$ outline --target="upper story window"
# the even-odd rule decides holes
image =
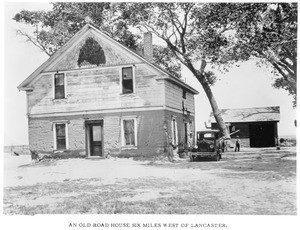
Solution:
[[[126,67],[122,68],[122,93],[125,94],[133,93],[133,87],[134,89],[133,83],[134,85],[133,78],[133,68],[131,67]]]
[[[65,98],[65,74],[63,73],[58,73],[54,75],[54,98],[57,99],[61,99]]]
[[[183,99],[186,99],[186,90],[183,89],[183,91],[182,95]]]

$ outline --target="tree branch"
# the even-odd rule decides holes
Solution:
[[[294,73],[293,70],[292,72],[290,68],[283,63],[279,61],[278,61],[275,63],[283,68],[292,76],[294,75]]]
[[[296,94],[297,90],[296,89],[296,82],[292,82],[290,78],[289,79],[289,75],[285,74],[282,70],[276,63],[272,63],[275,68],[282,76],[287,83],[289,83],[289,86],[293,92],[293,94]]]
[[[282,58],[282,59],[279,60],[286,65],[286,66],[292,70],[293,70],[293,64],[288,63],[287,61]],[[292,62],[294,63],[293,60]]]
[[[45,47],[37,40],[36,40],[29,35],[25,33],[20,30],[17,30],[17,33],[27,38],[27,40],[25,41],[30,42],[33,44],[48,55],[48,56],[52,56],[51,55]]]

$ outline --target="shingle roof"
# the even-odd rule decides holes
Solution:
[[[271,107],[265,107],[249,108],[229,109],[222,109],[221,111],[222,117],[225,122],[250,122],[271,121],[279,121],[280,119],[280,107],[278,106],[275,106]],[[212,112],[210,116],[210,120],[213,124],[214,123],[216,122]]]

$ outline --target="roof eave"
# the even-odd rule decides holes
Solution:
[[[254,121],[223,121],[226,123],[247,123],[262,122],[280,122],[280,120],[256,120]],[[217,123],[215,120],[213,121],[210,122],[212,123]]]
[[[24,88],[29,88],[27,87],[26,86],[31,83],[30,82],[46,68],[50,62],[58,56],[67,49],[68,45],[73,42],[73,41],[90,27],[89,23],[88,25],[87,23],[82,29],[77,32],[74,36],[70,38],[70,40],[66,42],[63,46],[54,53],[44,62],[32,73],[17,87],[20,90],[24,90]]]
[[[178,79],[175,77],[165,76],[160,79],[162,79],[173,82],[174,83],[184,88],[188,91],[196,95],[197,94],[199,94],[199,92],[190,86],[183,82],[179,79]]]
[[[25,87],[19,86],[16,88],[20,91],[33,91],[34,88],[32,87]]]

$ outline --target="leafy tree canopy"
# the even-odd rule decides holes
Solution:
[[[271,67],[272,71],[277,77],[274,82],[273,86],[277,88],[282,88],[288,91],[294,98],[294,104],[296,107],[296,92],[297,70],[297,3],[220,3],[216,4],[211,4],[203,6],[203,11],[195,15],[199,20],[198,26],[204,26],[204,28],[209,28],[214,27],[216,31],[228,30],[226,38],[232,44],[225,50],[226,54],[219,57],[216,61],[219,63],[232,63],[238,61],[248,60],[252,57],[258,58],[258,65],[262,64]]]
[[[106,60],[104,52],[102,48],[97,41],[90,37],[88,37],[85,43],[80,50],[78,60],[77,62],[79,67],[80,65],[81,67],[82,63],[86,62],[91,65],[95,65],[98,66],[101,64],[105,64],[106,62]]]
[[[78,3],[70,3],[53,3],[53,10],[48,12],[42,11],[30,11],[24,10],[14,16],[14,20],[18,22],[33,26],[34,30],[33,35],[18,31],[22,35],[26,36],[28,40],[32,42],[48,55],[51,55],[64,44],[77,32],[86,24],[90,23],[106,32],[115,39],[130,48],[136,48],[136,41],[138,37],[132,34],[129,30],[127,25],[123,21],[118,18],[116,6],[109,3],[96,3],[92,2]]]

